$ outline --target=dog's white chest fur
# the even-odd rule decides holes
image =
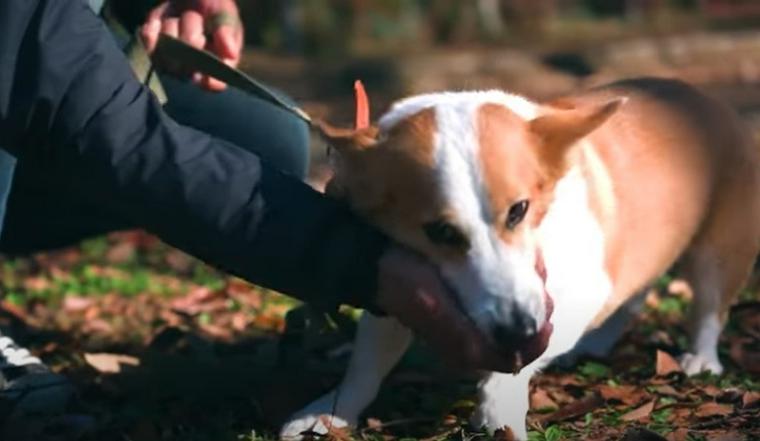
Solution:
[[[546,352],[546,358],[557,356],[571,349],[583,333],[587,326],[600,311],[612,292],[610,279],[605,269],[604,236],[599,222],[590,209],[587,183],[578,169],[573,169],[558,182],[555,192],[555,198],[539,229],[539,238],[547,271],[547,289],[555,304],[555,312],[552,319],[555,329]]]

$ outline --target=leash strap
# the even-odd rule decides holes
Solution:
[[[290,112],[312,126],[312,118],[302,109],[285,101],[274,92],[245,73],[226,64],[212,53],[195,48],[176,38],[161,34],[153,55],[154,59],[161,60],[169,60],[173,63],[188,67],[192,70],[215,78],[243,91],[256,96]]]
[[[130,32],[115,15],[112,9],[112,4],[110,1],[105,3],[101,10],[100,15],[109,28],[118,45],[119,45],[127,58],[134,73],[141,82],[151,89],[159,102],[163,105],[168,101],[166,94],[156,73],[150,56],[145,48],[139,35],[135,32]]]

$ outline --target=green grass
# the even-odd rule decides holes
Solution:
[[[328,355],[327,351],[350,341],[361,310],[346,307],[331,316],[309,313],[292,300],[269,291],[247,286],[195,260],[173,268],[167,257],[172,250],[159,242],[113,259],[113,251],[121,239],[97,238],[83,243],[73,254],[0,261],[0,286],[6,302],[23,310],[42,307],[44,331],[67,335],[45,357],[56,369],[73,376],[94,402],[92,408],[107,433],[118,431],[127,439],[140,440],[132,431],[141,422],[169,434],[160,440],[274,441],[276,424],[262,416],[279,395],[303,403],[340,380],[348,355]],[[664,294],[654,308],[647,309],[621,345],[621,352],[640,356],[636,362],[620,363],[615,356],[608,359],[583,359],[571,369],[553,369],[535,378],[542,386],[567,397],[556,400],[557,408],[533,409],[530,415],[529,441],[582,440],[607,435],[619,440],[627,428],[643,426],[664,436],[683,423],[674,420],[679,403],[672,397],[658,395],[656,384],[651,383],[657,346],[649,340],[663,334],[683,348],[683,331],[677,324],[688,305],[680,296]],[[391,425],[381,433],[363,431],[351,439],[384,440],[391,435],[397,440],[489,440],[494,438],[465,424],[476,405],[476,383],[455,378],[441,369],[438,359],[418,342],[404,357],[366,414]],[[545,425],[538,422],[602,386],[636,386],[659,404],[644,422],[626,422],[620,417],[643,403],[603,404],[576,417]],[[174,300],[188,301],[201,286],[214,295],[208,302],[214,310],[201,309],[174,322],[181,340],[158,366],[146,347],[154,336],[164,331]],[[137,378],[121,385],[117,376],[106,382],[83,363],[82,352],[105,350],[133,354],[148,362]],[[760,380],[728,364],[725,376],[700,375],[692,379],[672,379],[671,386],[682,392],[710,386],[760,391]],[[101,326],[93,331],[87,327],[93,317],[83,317],[83,312],[62,312],[60,306],[67,296],[88,298],[96,312],[118,299],[118,308],[94,317]],[[285,379],[275,393],[259,395],[260,387],[281,374]],[[285,321],[289,334],[280,339],[271,339],[272,320]],[[252,319],[219,342],[219,333],[232,327],[231,317]],[[545,378],[572,379],[575,386],[560,386]],[[741,326],[729,326],[725,338],[741,333]],[[657,283],[662,293],[672,279],[664,277]],[[729,359],[728,344],[721,347],[721,357]],[[230,286],[244,292],[232,295]],[[704,439],[692,433],[692,440]]]

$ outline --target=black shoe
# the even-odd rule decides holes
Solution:
[[[28,350],[17,345],[11,338],[0,333],[0,427],[3,422],[13,418],[31,415],[52,415],[59,414],[64,411],[74,395],[74,389],[70,382],[64,377],[54,373],[37,358],[30,354]]]

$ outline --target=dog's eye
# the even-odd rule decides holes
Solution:
[[[469,245],[469,241],[463,232],[455,226],[445,221],[436,221],[423,224],[423,230],[430,241],[438,245],[443,245],[458,248],[467,248]]]
[[[509,210],[507,217],[506,224],[507,228],[511,230],[515,228],[524,218],[528,210],[529,206],[529,200],[522,200],[512,205]]]

